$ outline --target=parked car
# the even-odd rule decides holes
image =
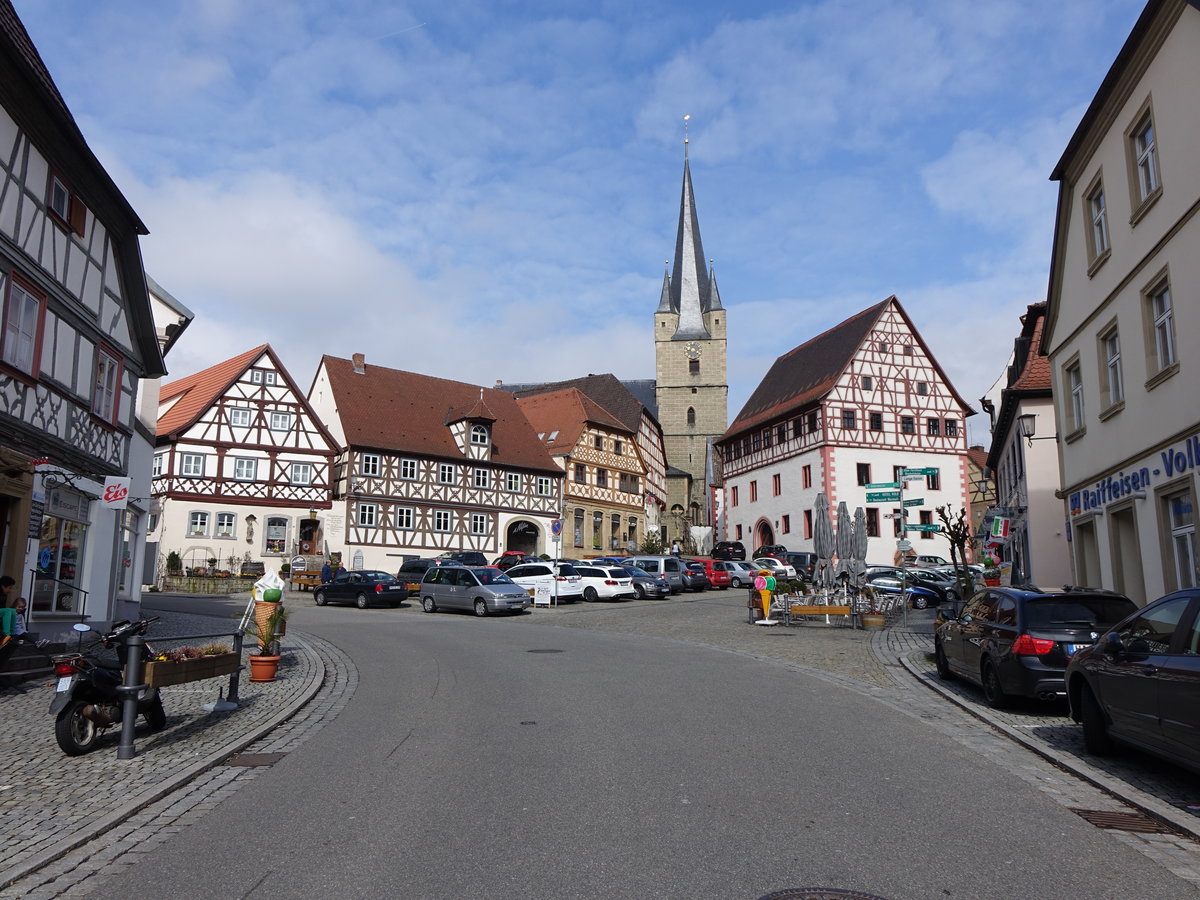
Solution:
[[[949,561],[942,557],[935,555],[917,555],[911,559],[911,565],[922,567],[939,567],[951,565]]]
[[[506,575],[514,582],[532,591],[539,586],[545,586],[552,596],[556,597],[558,602],[572,602],[579,599],[583,593],[583,585],[573,566],[569,564],[557,564],[541,560],[522,563],[507,570]]]
[[[782,559],[794,568],[799,578],[812,582],[818,555],[812,552],[796,551],[786,551]]]
[[[1072,719],[1082,724],[1085,747],[1090,754],[1105,755],[1113,751],[1115,742],[1133,746],[1200,774],[1200,642],[1200,589],[1193,588],[1164,596],[1113,626],[1109,634],[1073,655],[1065,672]]]
[[[625,565],[633,565],[653,575],[663,574],[670,586],[672,595],[688,589],[684,581],[684,564],[680,558],[672,556],[639,556],[631,557],[625,560]]]
[[[711,558],[722,560],[746,560],[746,551],[744,545],[739,541],[720,541],[715,544],[711,553]]]
[[[485,555],[479,551],[447,551],[438,555],[436,559],[455,561],[468,566],[487,566],[489,563]]]
[[[507,550],[498,557],[492,561],[492,564],[503,571],[529,558],[525,551]]]
[[[774,557],[782,559],[787,552],[787,548],[782,545],[762,545],[754,550],[751,557],[756,560],[763,557]]]
[[[706,591],[712,586],[703,564],[697,561],[684,559],[685,570],[683,574],[686,589],[695,592]]]
[[[753,563],[757,570],[770,569],[773,576],[777,579],[794,579],[798,576],[794,567],[778,558],[769,556],[759,557],[756,556]]]
[[[620,567],[631,577],[632,583],[638,599],[662,599],[668,597],[671,593],[670,585],[662,574],[654,575],[634,566],[625,564]]]
[[[332,580],[317,587],[314,594],[314,602],[319,606],[324,606],[328,603],[353,603],[362,610],[374,605],[387,605],[395,607],[408,597],[406,586],[394,576],[385,572],[373,570],[350,570],[335,575]]]
[[[573,567],[583,583],[582,599],[588,602],[593,602],[600,599],[609,600],[618,600],[631,599],[637,596],[631,576],[627,574],[623,568],[608,566],[577,565]]]
[[[428,568],[420,585],[421,604],[425,612],[432,613],[441,608],[471,610],[479,617],[502,612],[519,613],[530,607],[530,594],[496,567],[439,566]]]
[[[615,557],[610,556],[606,557],[597,557],[584,560],[583,564],[589,565],[608,566],[619,566],[624,564],[625,557]]]
[[[995,708],[1005,708],[1015,696],[1046,699],[1066,696],[1065,668],[1075,651],[1090,645],[1118,622],[1138,611],[1134,602],[1123,595],[1103,590],[1080,589],[1044,591],[1033,587],[990,587],[976,593],[967,603],[958,617],[946,619],[935,625],[935,656],[938,673],[943,679],[959,675],[982,686],[987,704]]]
[[[959,599],[958,590],[954,582],[934,570],[911,567],[907,568],[888,566],[875,566],[867,569],[865,579],[871,583],[877,578],[894,578],[926,589],[937,595],[933,603],[915,606],[917,608],[955,602]]]
[[[725,564],[729,567],[730,582],[730,586],[736,589],[752,585],[754,576],[758,572],[751,564],[744,561],[729,561]]]
[[[695,559],[684,559],[690,569],[694,563],[703,567],[710,586],[723,590],[727,590],[730,585],[730,561],[701,558]]]
[[[890,595],[905,595],[907,603],[914,609],[924,609],[940,605],[945,598],[943,594],[932,587],[920,583],[908,573],[901,574],[904,570],[887,567],[876,567],[868,570],[864,577],[864,584],[870,586],[877,592]]]
[[[411,558],[404,561],[395,577],[405,586],[405,598],[419,594],[420,584],[427,570],[432,567],[447,566],[457,566],[462,564],[454,560],[442,559]]]

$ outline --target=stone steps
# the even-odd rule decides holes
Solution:
[[[52,655],[66,653],[66,645],[61,643],[50,643],[41,648],[28,644],[19,644],[0,672],[0,678],[9,683],[36,680],[49,680],[53,675]]]

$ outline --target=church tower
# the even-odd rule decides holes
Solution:
[[[660,300],[654,319],[656,362],[656,400],[664,437],[669,476],[671,468],[683,471],[691,478],[668,477],[668,513],[683,513],[691,525],[712,525],[708,486],[711,480],[711,441],[725,433],[728,424],[726,313],[721,304],[713,269],[703,252],[685,139],[683,180],[677,239],[672,269],[665,275]]]

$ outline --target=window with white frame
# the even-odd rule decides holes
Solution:
[[[1177,363],[1176,347],[1171,288],[1167,280],[1163,279],[1147,292],[1145,302],[1152,340],[1149,342],[1151,355],[1149,363],[1152,370],[1151,375],[1156,375]]]
[[[946,436],[955,437],[958,433],[958,424],[956,420],[952,419],[944,419],[944,433]]]
[[[1069,422],[1071,432],[1081,429],[1084,424],[1084,396],[1082,374],[1079,362],[1076,360],[1067,365],[1064,371],[1067,389]]]
[[[371,477],[378,477],[381,472],[381,458],[379,454],[371,453],[364,453],[360,455],[359,464],[359,473],[364,476]]]
[[[216,517],[216,524],[215,537],[226,538],[232,538],[236,535],[234,529],[236,519],[235,514],[231,513],[218,513]]]
[[[258,460],[253,458],[235,458],[234,463],[234,476],[235,480],[244,481],[251,481],[256,479],[257,475],[257,464]]]
[[[915,417],[909,416],[901,416],[901,432],[904,434],[915,434]]]
[[[152,467],[152,477],[156,478],[164,475],[166,454],[164,453],[156,453],[153,458]]]
[[[258,369],[252,369],[250,373],[252,383],[257,384],[261,384],[263,381],[263,371]]]
[[[402,459],[400,462],[400,478],[404,480],[416,480],[417,476],[417,462],[413,459]]]
[[[940,490],[940,473],[936,471],[926,476],[926,488],[929,490]]]
[[[482,513],[471,513],[470,520],[470,525],[471,533],[475,535],[486,535],[488,532],[488,527],[487,516]]]
[[[470,441],[473,445],[488,445],[488,430],[484,425],[476,424],[471,427]]]
[[[251,420],[252,414],[250,408],[237,407],[233,407],[228,410],[229,425],[236,427],[247,427],[251,425]]]
[[[927,434],[931,436],[936,436],[940,435],[940,430],[941,420],[936,418],[930,418],[926,420],[927,430]]]
[[[453,484],[455,480],[455,468],[453,464],[445,463],[439,463],[438,470],[438,482],[444,484]]]
[[[204,455],[195,453],[180,453],[180,475],[186,477],[203,477],[204,473]]]
[[[206,536],[209,524],[209,514],[204,511],[192,511],[189,516],[189,521],[188,532],[189,536],[196,537]]]
[[[1108,407],[1122,402],[1124,398],[1121,355],[1119,334],[1118,327],[1114,326],[1100,336],[1100,340],[1102,371],[1102,379]]]
[[[521,490],[521,476],[517,473],[508,472],[505,477],[506,479],[506,489],[510,492],[517,492]]]
[[[296,485],[311,485],[313,477],[313,467],[311,463],[303,462],[293,462],[290,466],[290,483]]]
[[[1192,490],[1186,489],[1164,496],[1162,500],[1166,521],[1170,531],[1169,560],[1175,583],[1174,589],[1180,590],[1196,586],[1197,563],[1195,519]]]
[[[122,363],[116,356],[98,345],[92,406],[92,412],[100,418],[108,422],[115,422],[119,411],[119,391]]]
[[[2,361],[28,375],[37,376],[40,351],[40,337],[43,323],[44,299],[16,279],[10,278],[5,307]]]
[[[410,507],[396,507],[396,527],[400,529],[409,530],[413,529],[414,517],[414,510]]]
[[[291,427],[292,421],[292,417],[291,413],[279,411],[273,411],[270,413],[269,428],[274,431],[288,431]]]
[[[451,523],[451,515],[449,511],[445,510],[434,510],[434,530],[438,532],[446,532],[450,531]]]
[[[1161,187],[1155,128],[1151,113],[1147,110],[1131,132],[1131,144],[1136,176],[1137,198],[1139,202],[1144,202],[1153,196]]]
[[[53,221],[83,237],[86,224],[86,208],[80,199],[58,173],[51,173],[47,195],[47,209]]]
[[[369,528],[377,527],[378,521],[378,503],[358,502],[356,509],[356,522],[358,526]]]
[[[475,467],[473,474],[473,485],[477,488],[486,488],[490,487],[490,472],[487,468]]]
[[[1087,233],[1087,244],[1089,263],[1097,265],[1105,259],[1110,249],[1110,237],[1107,216],[1106,198],[1101,175],[1097,175],[1086,191],[1084,200],[1085,212],[1090,227]]]
[[[266,385],[273,385],[277,384],[277,373],[273,371],[268,371],[264,373],[263,383]]]
[[[542,496],[551,496],[551,479],[546,476],[540,476],[537,478],[536,487],[537,495]]]

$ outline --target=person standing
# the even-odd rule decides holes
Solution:
[[[679,543],[677,540],[673,542],[671,550],[671,554],[677,558],[681,556],[681,548]]]
[[[329,559],[327,559],[322,566],[320,575],[321,583],[324,584],[328,583],[332,580],[333,572]]]

